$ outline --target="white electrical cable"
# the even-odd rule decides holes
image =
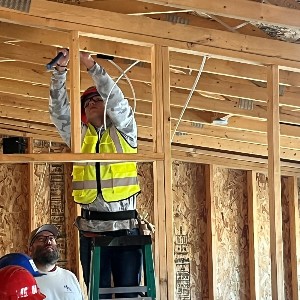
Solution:
[[[181,112],[180,116],[176,125],[171,139],[171,143],[172,143],[178,127],[180,123],[184,113],[188,105],[193,93],[194,92],[199,81],[201,75],[204,68],[205,63],[208,56],[205,55],[203,58],[202,62],[192,88],[187,99],[185,104]]]
[[[136,105],[136,100],[135,91],[132,84],[130,79],[129,78],[126,74],[127,71],[123,71],[114,61],[110,60],[108,61],[113,64],[121,73],[125,77],[127,81],[130,86],[133,96],[134,102],[133,112],[135,115]]]
[[[109,100],[110,95],[112,92],[112,91],[122,77],[124,76],[129,84],[131,88],[133,94],[134,100],[134,106],[133,113],[135,113],[136,105],[136,101],[135,92],[130,80],[126,74],[130,69],[140,62],[141,61],[136,61],[123,71],[118,65],[111,60],[107,60],[110,62],[122,73],[114,83],[111,89],[108,94],[107,98],[105,102],[104,113],[104,130],[106,130],[106,119],[107,103]]]
[[[232,28],[236,30],[241,28],[249,24],[251,24],[251,22],[247,21],[248,22],[241,23],[241,24],[234,27]]]

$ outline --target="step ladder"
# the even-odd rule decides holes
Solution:
[[[123,299],[134,300],[132,299],[145,300],[155,300],[156,298],[155,277],[152,250],[152,240],[150,235],[142,235],[140,236],[123,236],[117,237],[105,236],[101,236],[93,238],[93,241],[91,257],[90,282],[89,289],[89,300],[99,300],[100,295],[120,293],[128,293],[133,292],[143,296],[132,298],[116,298],[120,300]],[[101,247],[122,247],[125,246],[140,246],[142,250],[143,258],[144,286],[128,287],[99,288],[100,272],[100,268],[101,260],[100,262]]]

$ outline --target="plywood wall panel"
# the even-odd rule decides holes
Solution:
[[[47,223],[50,223],[50,190],[49,163],[42,163],[40,164],[34,164],[34,197],[35,223],[36,227],[40,226]]]
[[[231,300],[236,299],[249,299],[249,268],[248,261],[249,253],[249,248],[247,220],[248,214],[247,205],[247,176],[245,171],[220,168],[216,169],[213,177],[214,185],[214,197],[216,212],[216,232],[218,241],[217,248],[218,261],[217,266],[217,299]]]
[[[267,177],[263,174],[258,173],[256,178],[257,190],[257,209],[258,211],[257,216],[258,238],[258,255],[259,275],[260,295],[258,295],[258,299],[267,300],[272,300],[271,289],[271,271],[270,248],[270,228],[269,207],[268,186]]]
[[[154,196],[153,173],[153,164],[151,163],[139,163],[138,166],[138,177],[141,189],[141,193],[138,197],[137,204],[137,209],[139,213],[143,216],[147,216],[147,220],[153,224],[154,222]]]
[[[207,217],[205,201],[205,193],[204,166],[199,164],[185,163],[175,161],[173,164],[173,190],[174,212],[174,248],[176,288],[176,299],[192,299],[196,300],[201,299],[205,299],[208,297],[207,244],[206,228],[207,226]]]
[[[27,248],[28,230],[29,232],[28,221],[29,215],[27,198],[28,194],[27,184],[28,180],[27,175],[27,164],[20,164],[8,165],[0,164],[0,212],[1,210],[0,219],[0,256],[13,251],[16,252],[24,252]]]
[[[59,252],[60,253],[59,266],[66,268],[68,257],[67,258],[66,241],[67,236],[66,231],[66,223],[68,223],[66,216],[66,209],[65,188],[65,184],[64,163],[49,163],[50,191],[50,223],[55,225],[58,229],[60,233],[60,237],[57,241]]]
[[[50,186],[49,163],[35,163],[34,166],[34,193],[33,195],[34,199],[35,223],[35,227],[37,227],[50,222]],[[34,146],[33,153],[46,153],[50,152],[49,148],[51,146],[49,142],[34,140]]]

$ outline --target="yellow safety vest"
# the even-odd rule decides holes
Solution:
[[[100,182],[103,199],[107,202],[112,202],[126,199],[135,194],[140,192],[140,189],[137,177],[137,171],[136,162],[100,162]],[[94,127],[90,124],[88,124],[88,128],[83,141],[81,149],[81,153],[137,153],[137,149],[130,146],[117,129],[113,126],[109,128],[104,132],[99,141],[98,135]],[[94,162],[86,163],[74,163],[73,168],[73,191],[74,201],[81,204],[90,204],[95,200],[98,194],[97,183],[97,176],[96,163]],[[97,142],[99,148],[97,152]]]

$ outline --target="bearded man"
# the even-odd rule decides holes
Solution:
[[[39,272],[46,275],[36,278],[37,284],[41,292],[45,295],[47,300],[56,300],[60,299],[69,300],[82,300],[83,298],[79,283],[75,275],[71,272],[56,265],[58,264],[59,254],[56,241],[59,234],[58,228],[51,224],[46,224],[37,228],[31,232],[28,242],[29,253],[33,260]]]

